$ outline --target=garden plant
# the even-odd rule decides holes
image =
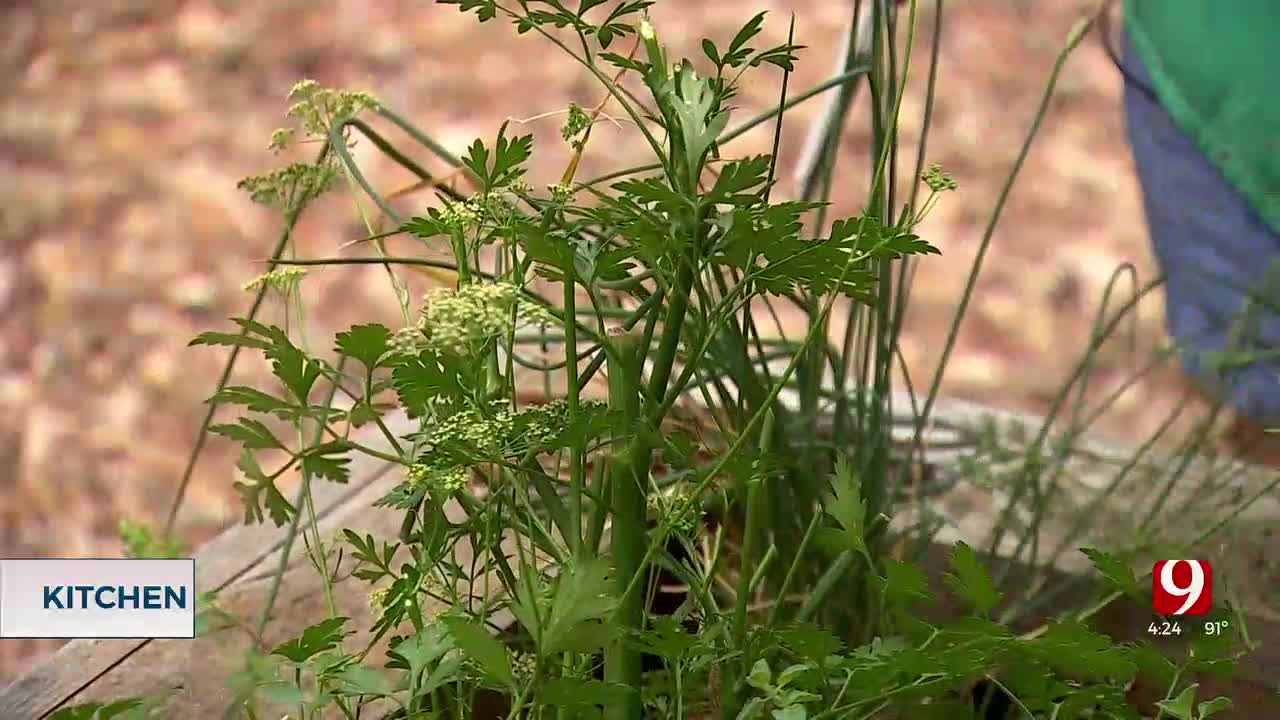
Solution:
[[[1162,689],[1155,717],[1201,720],[1230,707],[1230,699],[1197,696],[1194,674],[1227,668],[1244,643],[1244,621],[1174,657],[1151,643],[1112,639],[1089,625],[1093,614],[1118,597],[1144,598],[1150,581],[1134,571],[1132,548],[1082,549],[1095,566],[1093,602],[1065,609],[1052,582],[1015,583],[1014,560],[1045,568],[1077,545],[1042,550],[1035,532],[1059,481],[1045,431],[1007,474],[1012,499],[998,511],[989,548],[954,543],[940,578],[926,571],[923,559],[938,530],[917,450],[997,219],[1047,110],[1062,65],[1093,26],[1087,17],[1071,30],[989,224],[932,380],[911,409],[916,440],[903,449],[891,434],[901,330],[915,262],[945,262],[917,227],[957,182],[927,159],[928,116],[936,88],[943,2],[933,2],[934,56],[913,57],[918,4],[860,0],[844,68],[822,85],[797,92],[788,82],[802,45],[761,43],[765,14],[749,16],[732,37],[704,39],[699,57],[675,57],[645,0],[454,0],[492,33],[537,34],[599,83],[600,104],[563,112],[563,146],[540,148],[508,122],[457,157],[374,96],[300,82],[289,95],[296,128],[276,132],[273,148],[312,142],[316,158],[241,183],[254,199],[281,211],[285,227],[268,272],[250,283],[258,298],[234,329],[204,332],[192,344],[265,355],[278,382],[262,388],[222,384],[211,397],[212,407],[235,407],[239,417],[205,428],[242,445],[237,484],[246,521],[288,527],[331,593],[334,577],[352,574],[367,586],[373,624],[364,643],[333,604],[296,639],[256,650],[233,678],[232,717],[267,718],[833,718],[1140,718],[1126,694],[1140,677]],[[301,293],[309,266],[383,266],[404,315],[398,327],[369,322],[343,330],[327,348],[309,343]],[[320,483],[348,483],[358,453],[398,466],[400,482],[378,503],[403,515],[398,539],[347,531],[338,539],[320,533],[309,493]],[[299,258],[293,250],[293,230],[309,202],[340,185],[348,187],[368,232],[338,258]],[[855,217],[829,217],[836,149],[860,88],[873,136],[868,192]],[[777,157],[790,109],[819,96],[832,99],[799,197],[782,198]],[[651,163],[584,180],[577,170],[597,124],[607,120],[638,136],[652,153]],[[419,177],[411,214],[371,184],[350,152],[355,142],[369,143]],[[914,158],[902,158],[897,132],[908,68],[928,65],[924,131]],[[735,98],[744,76],[777,80],[778,105],[755,118],[735,118]],[[145,717],[156,698],[60,710],[59,718]],[[737,157],[733,140],[761,126],[774,132],[771,154]],[[534,152],[564,157],[563,176],[534,179],[527,168]],[[227,619],[210,596],[203,620],[260,630],[270,617]],[[138,527],[129,528],[132,554],[175,553]],[[421,254],[390,256],[383,241],[395,234],[420,239]],[[806,331],[789,337],[777,319],[781,304],[803,313]],[[1097,344],[1122,325],[1123,311],[1099,318]],[[452,181],[425,170],[422,154],[458,169]],[[406,278],[426,271],[437,282],[417,298]],[[259,309],[274,301],[285,309],[280,325],[258,319]],[[404,413],[417,430],[397,434],[387,418]],[[1088,356],[1054,408],[1083,384]],[[302,478],[294,495],[278,485],[291,472]],[[388,127],[413,138],[412,148],[391,142]],[[1068,434],[1082,433],[1089,419],[1076,416]]]

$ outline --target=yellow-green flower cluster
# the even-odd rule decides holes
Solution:
[[[277,128],[273,132],[267,149],[278,152],[286,147],[292,139],[295,133],[295,128]]]
[[[477,282],[463,285],[456,289],[435,287],[424,296],[422,322],[432,344],[437,349],[465,354],[473,343],[486,341],[504,334],[511,329],[511,309],[518,296],[518,289],[511,283]]]
[[[547,445],[554,441],[568,424],[569,405],[565,399],[560,398],[540,406],[525,410],[522,414],[531,420],[525,425],[525,437],[529,446],[534,447]]]
[[[266,175],[246,177],[237,183],[237,188],[247,191],[254,202],[288,212],[296,210],[327,191],[332,185],[337,176],[337,169],[331,161],[318,164],[294,163]]]
[[[651,516],[660,521],[680,535],[691,536],[698,527],[703,516],[701,505],[693,494],[687,488],[672,486],[660,492],[650,493],[646,499],[647,508]]]
[[[308,79],[296,83],[288,94],[288,100],[293,103],[290,107],[287,114],[298,119],[307,133],[324,136],[334,124],[353,118],[364,110],[375,109],[380,106],[379,100],[367,92],[330,89],[320,86],[316,81]]]
[[[425,295],[420,324],[433,350],[467,356],[479,345],[506,334],[516,326],[530,324],[549,324],[553,319],[545,309],[530,302],[521,302],[520,290],[516,285],[505,282],[474,282],[455,288],[435,288]]]
[[[264,286],[277,290],[282,293],[290,293],[307,273],[301,268],[279,268],[258,276],[245,283],[241,288],[245,291],[252,291]]]
[[[512,653],[511,662],[511,666],[513,673],[518,679],[527,680],[533,676],[537,666],[537,659],[535,654],[517,650]]]
[[[393,352],[404,355],[415,356],[428,347],[427,337],[419,325],[402,328],[394,333],[389,341],[389,346]]]
[[[414,488],[425,488],[430,491],[442,494],[451,494],[461,489],[466,485],[468,478],[467,468],[460,466],[441,466],[428,462],[415,463],[409,467],[407,474],[409,482]]]
[[[390,593],[391,587],[382,587],[371,590],[368,598],[368,602],[371,612],[375,617],[381,614],[385,608],[385,602]]]
[[[482,457],[492,457],[500,453],[513,435],[515,428],[515,417],[503,401],[495,401],[489,417],[475,409],[469,408],[452,414],[440,421],[433,430],[432,439],[434,444],[454,443],[459,446],[473,449]]]
[[[546,186],[553,203],[564,204],[572,200],[575,193],[571,184],[558,183]]]
[[[473,199],[451,202],[445,205],[440,211],[440,219],[443,224],[453,230],[461,231],[471,227],[478,223],[483,213],[483,204]]]
[[[951,176],[944,172],[939,164],[933,164],[921,175],[921,179],[931,191],[936,192],[951,191],[958,188],[958,184]]]

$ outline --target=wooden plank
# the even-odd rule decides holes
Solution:
[[[101,680],[122,664],[152,644],[195,647],[197,641],[105,640],[72,640],[48,660],[20,677],[0,692],[0,718],[41,718],[79,696],[90,686],[97,688]],[[288,530],[268,524],[234,527],[207,543],[195,553],[199,591],[223,591],[251,571],[277,561]],[[366,508],[375,498],[367,498],[371,492],[385,491],[392,479],[384,477],[391,468],[386,462],[366,455],[354,455],[350,468],[352,480],[349,484],[317,483],[312,492],[317,515],[325,526],[353,522],[352,508]],[[403,416],[393,416],[386,421],[394,433],[408,432],[411,427]],[[371,433],[361,441],[373,447],[387,448],[385,439]]]
[[[143,643],[60,704],[110,700],[128,696],[159,695],[164,697],[163,716],[177,720],[220,717],[234,699],[226,680],[242,667],[241,660],[254,643],[247,632],[237,628],[228,628],[190,640],[157,640]],[[327,617],[329,610],[321,579],[304,554],[301,541],[297,542],[279,589],[272,620],[267,624],[261,641],[267,650],[299,634],[305,627]],[[371,506],[400,480],[388,474],[370,483],[320,521],[321,535],[327,541],[346,526],[384,539],[396,536],[401,518],[394,510]],[[219,606],[235,617],[252,624],[265,606],[280,550],[249,568],[253,575],[243,572],[219,594]],[[352,618],[354,628],[367,628],[371,624],[367,586],[359,580],[347,579],[334,585],[333,598],[338,615]]]

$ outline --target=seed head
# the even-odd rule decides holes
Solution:
[[[951,191],[958,189],[958,184],[951,176],[944,172],[939,164],[933,164],[921,175],[921,179],[931,191],[936,192]]]
[[[328,190],[337,176],[337,167],[329,161],[318,164],[295,163],[266,175],[246,177],[237,184],[238,188],[247,191],[253,201],[286,212],[292,212],[304,206]]]
[[[368,92],[330,89],[320,86],[316,81],[307,79],[296,83],[290,91],[287,99],[292,103],[287,114],[298,119],[306,132],[310,135],[327,136],[330,128],[337,124],[353,118],[363,111],[380,107],[379,101]]]
[[[561,130],[562,138],[567,142],[572,142],[588,128],[591,123],[590,117],[580,106],[572,102],[569,106],[566,120]]]
[[[286,267],[273,270],[258,276],[245,283],[241,288],[245,291],[255,290],[265,285],[286,295],[296,288],[307,272],[302,268]]]

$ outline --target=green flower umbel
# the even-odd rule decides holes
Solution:
[[[546,324],[551,319],[544,309],[522,298],[518,286],[505,282],[478,282],[465,284],[457,288],[439,288],[429,291],[424,298],[421,325],[433,350],[460,355],[470,355],[489,342],[510,332],[519,324]]]

